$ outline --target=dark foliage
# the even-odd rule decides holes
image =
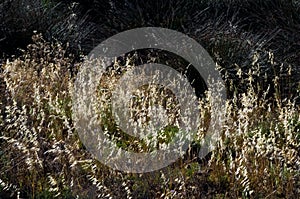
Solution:
[[[115,34],[132,28],[149,26],[164,27],[180,31],[194,38],[206,48],[210,54],[220,66],[231,95],[244,92],[247,84],[246,80],[250,70],[259,70],[259,74],[255,78],[261,90],[265,90],[270,86],[270,96],[277,90],[282,93],[283,97],[294,97],[298,95],[296,91],[300,82],[300,10],[299,1],[294,0],[224,0],[220,1],[200,0],[188,0],[184,1],[176,0],[155,1],[137,0],[104,1],[96,0],[69,0],[65,1],[55,0],[43,1],[33,0],[27,1],[23,0],[5,1],[0,5],[0,54],[18,54],[17,48],[24,48],[30,41],[34,30],[44,34],[48,40],[56,39],[68,45],[70,52],[87,54],[103,40]],[[255,53],[259,54],[260,62],[256,64],[260,69],[251,66],[251,60]],[[278,88],[270,81],[275,75],[279,76],[282,86]],[[275,60],[271,65],[269,61],[269,52],[274,53]],[[237,70],[242,70],[241,78],[237,77]],[[262,76],[269,76],[263,80]]]
[[[20,54],[19,48],[25,49],[28,44],[32,42],[31,38],[35,31],[44,35],[49,40],[53,40],[58,39],[65,43],[69,42],[72,48],[77,48],[79,41],[86,37],[90,30],[88,26],[85,22],[85,17],[80,15],[80,9],[76,3],[59,1],[21,0],[4,0],[4,2],[0,3],[0,54],[5,55]]]

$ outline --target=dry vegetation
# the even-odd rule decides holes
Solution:
[[[251,198],[297,198],[300,193],[300,156],[299,152],[300,144],[300,125],[299,108],[292,99],[281,100],[275,91],[273,98],[267,97],[268,92],[261,91],[262,95],[258,96],[254,86],[250,84],[246,93],[239,94],[228,100],[226,108],[226,121],[223,127],[222,135],[218,141],[216,149],[204,159],[200,160],[192,157],[184,157],[168,167],[155,172],[140,174],[128,174],[112,170],[99,162],[90,155],[78,138],[72,119],[72,93],[74,78],[69,71],[69,67],[80,67],[80,63],[74,64],[70,57],[59,43],[48,43],[39,35],[35,35],[33,44],[29,45],[23,56],[4,63],[1,75],[2,84],[0,130],[0,197],[51,198],[55,197],[62,198],[186,198],[236,198],[240,197]],[[206,111],[210,108],[208,103],[199,103],[203,105],[201,109],[202,123],[205,127],[209,121]],[[112,117],[108,115],[106,119],[107,126]],[[250,83],[253,74],[248,74]],[[199,144],[196,137],[195,145]],[[117,78],[111,73],[111,78]],[[109,100],[105,102],[109,106]]]
[[[98,0],[13,0],[0,1],[0,198],[299,198],[300,192],[300,46],[300,0],[163,0],[104,1]],[[209,123],[209,93],[199,102],[200,118],[200,126],[198,135],[185,156],[166,168],[151,173],[131,174],[113,170],[97,161],[88,151],[79,138],[72,116],[72,99],[75,76],[82,63],[81,54],[86,54],[100,42],[117,33],[130,29],[145,26],[163,27],[179,31],[193,38],[207,50],[217,64],[228,89],[229,98],[226,104],[226,119],[219,139],[214,150],[202,159],[197,158],[201,146],[200,141]],[[108,90],[115,87],[114,83],[120,76],[120,69],[112,70],[99,83],[99,100],[103,109],[99,109],[99,117],[120,148],[141,151],[152,150],[160,144],[167,143],[170,139],[161,139],[154,147],[153,142],[138,140],[123,133],[113,119],[110,110],[111,103],[109,99],[112,95]],[[138,101],[132,101],[132,107],[136,109],[134,115],[139,115],[141,107],[149,108],[150,101],[141,100],[140,96],[162,94],[159,98],[151,98],[159,104],[168,97],[171,106],[164,106],[171,114],[177,114],[177,110],[172,108],[175,101],[172,94],[163,89],[150,87],[135,93]],[[156,53],[142,55],[149,58],[142,61],[148,62],[186,65],[184,61],[175,59],[172,54],[162,55]],[[127,70],[133,65],[142,64],[138,61],[124,61],[113,66]],[[177,128],[170,128],[160,132],[168,138],[177,133]],[[38,34],[31,37],[34,31],[43,33],[44,38]],[[176,116],[172,120],[175,124]]]

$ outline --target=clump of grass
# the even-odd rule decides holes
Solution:
[[[275,197],[296,197],[299,193],[299,184],[296,183],[299,178],[299,138],[298,140],[299,132],[298,126],[299,122],[299,108],[291,102],[284,106],[278,105],[274,107],[267,103],[264,104],[264,99],[258,99],[256,94],[251,89],[241,97],[241,108],[235,108],[231,105],[228,107],[231,115],[227,120],[228,124],[224,127],[224,138],[220,145],[219,150],[214,151],[210,163],[215,168],[219,168],[214,175],[220,174],[225,176],[227,181],[231,186],[229,187],[232,198],[241,195],[248,197],[269,197],[269,195]],[[217,182],[221,179],[215,179]]]
[[[82,146],[74,132],[72,125],[71,114],[71,101],[70,92],[72,92],[72,86],[71,75],[68,69],[73,59],[66,57],[65,51],[59,43],[51,44],[44,41],[40,34],[33,37],[34,43],[28,46],[27,52],[22,56],[14,60],[6,62],[1,77],[4,81],[6,90],[5,101],[1,101],[2,105],[1,114],[2,118],[1,123],[1,174],[0,179],[6,184],[13,184],[20,192],[22,197],[42,197],[44,193],[47,197],[58,196],[62,197],[65,194],[72,196],[70,191],[71,187],[78,186],[79,179],[74,179],[71,173],[76,172],[80,175],[80,170],[72,169],[72,165],[81,160],[81,156],[85,156],[85,153],[81,153]],[[17,193],[11,190],[14,195]],[[7,185],[3,188],[7,189]]]

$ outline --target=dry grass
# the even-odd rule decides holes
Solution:
[[[0,123],[0,197],[50,198],[55,197],[64,198],[204,198],[297,198],[300,193],[300,153],[300,127],[299,106],[295,105],[292,99],[286,99],[284,104],[275,92],[271,103],[266,91],[261,90],[258,97],[256,85],[251,86],[252,73],[248,74],[250,84],[246,93],[240,94],[227,101],[226,112],[226,121],[216,148],[205,160],[200,160],[184,157],[168,167],[155,172],[140,174],[128,174],[112,170],[95,160],[85,149],[78,137],[72,119],[72,103],[71,99],[74,79],[69,71],[69,67],[80,67],[80,63],[74,66],[72,58],[66,55],[66,51],[57,43],[53,44],[45,42],[40,35],[35,35],[34,44],[30,45],[24,55],[11,61],[4,62],[1,78],[6,88],[2,88]],[[201,108],[201,125],[206,126],[209,121],[207,110],[211,109],[204,99]],[[110,123],[112,115],[108,115],[104,118],[107,125],[111,125],[111,131],[115,130],[114,124]],[[110,80],[119,78],[112,73],[105,76]],[[101,88],[109,88],[109,83],[105,82]],[[147,95],[147,89],[136,95]],[[142,104],[135,103],[134,107],[138,109]],[[103,103],[109,106],[109,101],[104,100]],[[196,138],[196,145],[201,138]]]

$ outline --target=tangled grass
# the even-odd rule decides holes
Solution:
[[[0,5],[0,53],[16,53],[11,47],[24,47],[31,42],[30,38],[34,30],[44,33],[48,40],[55,38],[62,42],[46,42],[39,34],[33,37],[34,42],[20,55],[6,61],[1,66],[0,79],[0,198],[125,198],[296,198],[300,195],[299,152],[300,137],[299,96],[300,87],[299,80],[299,57],[300,5],[299,0],[286,1],[282,0],[255,1],[251,0],[193,1],[109,1],[105,3],[98,1],[70,1],[4,0]],[[224,78],[230,97],[227,101],[225,122],[215,150],[203,159],[197,158],[202,134],[209,123],[209,96],[199,102],[200,106],[201,128],[198,136],[186,155],[168,167],[155,172],[140,174],[130,174],[112,170],[94,159],[79,139],[72,120],[72,98],[75,75],[81,64],[76,57],[69,55],[69,51],[80,50],[87,52],[104,39],[121,31],[143,26],[157,26],[178,30],[194,38],[206,48],[212,56]],[[125,143],[119,135],[119,147],[129,148],[134,141],[130,136]],[[110,115],[103,118],[113,133],[118,134]],[[153,147],[141,142],[133,146],[144,150]],[[113,69],[108,80],[119,79]],[[170,128],[164,135],[176,133],[176,128]],[[143,100],[134,107],[149,103]],[[102,104],[110,106],[109,100],[104,100]],[[155,94],[146,90],[142,95]],[[69,43],[69,49],[62,46]],[[169,56],[160,58],[169,60]],[[121,65],[128,67],[128,62]]]
[[[246,92],[238,94],[227,100],[226,111],[226,119],[215,149],[205,159],[197,159],[197,147],[191,147],[186,155],[168,167],[154,172],[139,174],[131,174],[112,170],[99,162],[91,156],[79,139],[72,120],[72,100],[74,77],[70,72],[70,68],[81,68],[81,62],[74,64],[73,59],[59,43],[48,43],[39,35],[35,35],[31,44],[21,57],[10,60],[3,64],[3,70],[0,77],[1,81],[0,148],[0,196],[6,198],[11,197],[38,198],[189,198],[297,198],[300,193],[300,153],[300,124],[299,107],[292,98],[283,100],[278,92],[274,92],[270,100],[269,92],[261,88],[258,95],[257,84],[253,84],[253,77],[258,71],[249,71],[245,80],[249,83]],[[208,112],[211,108],[208,102],[200,99],[201,121],[200,131],[204,131],[210,120]],[[113,69],[111,74],[107,74],[107,78],[117,78]],[[201,138],[200,134],[195,140],[194,145],[199,145]],[[111,116],[107,116],[106,124],[110,124]],[[273,84],[280,84],[275,77]],[[104,104],[109,106],[109,102],[104,100]],[[251,60],[259,60],[258,56]]]

